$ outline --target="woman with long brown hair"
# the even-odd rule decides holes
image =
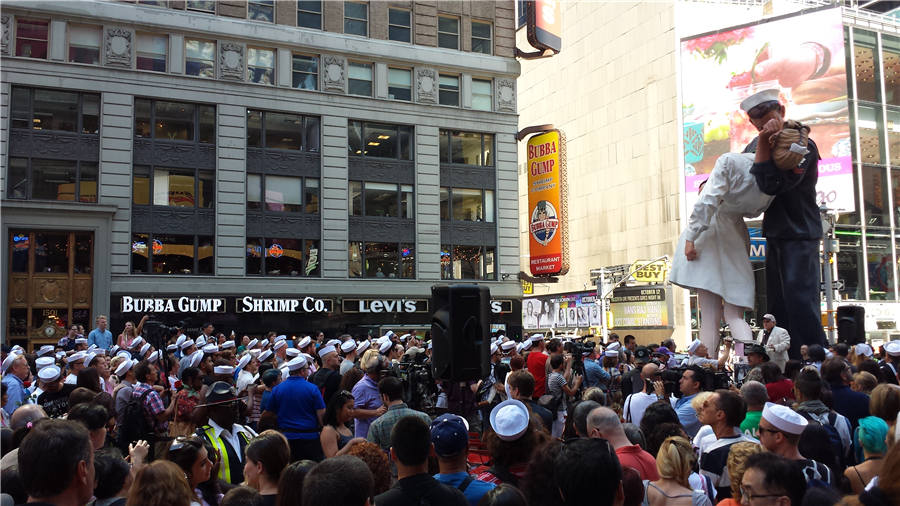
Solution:
[[[123,332],[118,336],[117,343],[120,348],[124,350],[129,350],[132,346],[133,341],[138,337],[141,337],[143,327],[148,319],[148,315],[144,315],[137,325],[137,326],[131,321],[126,322]]]
[[[170,461],[156,461],[142,468],[137,474],[131,487],[126,506],[189,506],[193,495],[184,473],[180,467]]]

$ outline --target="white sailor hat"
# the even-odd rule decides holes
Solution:
[[[300,355],[300,350],[296,349],[298,348],[288,347],[285,352],[287,356],[292,357],[296,357]]]
[[[190,362],[189,367],[198,367],[201,361],[203,360],[204,354],[200,349],[190,355]]]
[[[39,357],[43,357],[43,356],[51,353],[54,351],[54,347],[51,345],[42,345],[37,351],[37,356]]]
[[[501,440],[508,441],[514,441],[518,439],[527,431],[530,419],[530,415],[527,407],[520,401],[512,399],[501,402],[490,412],[490,424],[494,431]]]
[[[87,349],[88,351],[92,351],[98,348],[99,347],[95,344],[91,344]]]
[[[433,349],[433,341],[428,341],[427,345],[427,349],[429,350]]]
[[[389,339],[395,336],[395,334],[393,331],[389,330],[385,334]]]
[[[190,347],[195,345],[195,344],[194,340],[190,339],[185,339],[180,345],[181,350],[185,350]]]
[[[333,346],[338,347],[341,343],[342,342],[338,339],[329,339],[325,344],[325,346]]]
[[[244,369],[249,363],[252,359],[252,357],[250,354],[246,354],[241,357],[241,358],[238,363],[237,367],[240,369]]]
[[[226,349],[235,348],[236,346],[234,341],[228,340],[230,341],[226,341],[221,345],[221,349]]]
[[[137,362],[127,358],[120,363],[117,367],[114,372],[116,375],[120,377],[127,373],[133,366]]]
[[[340,348],[342,352],[346,354],[354,351],[357,347],[356,341],[349,339],[340,344]]]
[[[146,342],[145,341],[140,335],[133,340],[131,344],[131,348],[136,348],[141,345]]]
[[[498,352],[498,348],[499,349],[496,343],[491,343],[490,348],[490,355],[492,355]]]
[[[870,357],[873,355],[873,351],[871,347],[866,343],[859,343],[855,345],[855,354],[862,356]]]
[[[514,341],[510,340],[511,341],[506,341],[500,344],[501,349],[504,351],[508,352],[514,349],[517,345],[518,344]]]
[[[301,339],[299,343],[298,348],[302,349],[307,347],[311,342],[312,340],[310,336],[306,336]]]
[[[388,352],[393,346],[393,343],[389,340],[381,343],[379,347],[379,353],[384,354]]]
[[[401,341],[405,341],[412,335],[408,333],[400,336],[400,339]]]
[[[306,353],[302,353],[301,356],[302,356],[306,359],[309,364],[314,365],[314,359],[312,355]]]
[[[60,347],[65,347],[68,343],[69,342],[69,338],[67,337],[61,337],[63,338],[59,339],[57,346]]]
[[[150,363],[155,363],[159,361],[162,355],[162,351],[161,350],[157,350],[150,354],[147,358]]]
[[[168,352],[172,352],[177,351],[178,347],[176,344],[171,344],[166,347],[166,351]]]
[[[218,352],[218,346],[214,344],[207,344],[202,347],[202,351],[206,354],[213,354]]]
[[[205,336],[201,335],[195,341],[196,345],[199,347],[205,346],[207,342]]]
[[[248,350],[249,349],[256,347],[259,343],[259,340],[256,338],[250,340],[247,346]]]
[[[187,336],[184,334],[180,334],[177,339],[175,345],[175,346],[180,347],[187,340]]]
[[[230,375],[234,373],[234,367],[226,365],[221,365],[219,366],[215,366],[214,369],[214,374],[217,374]]]
[[[621,345],[620,343],[616,341],[609,344],[606,349],[609,350],[614,350],[618,351],[620,349]]]
[[[324,356],[330,353],[335,352],[336,352],[336,348],[332,345],[327,345],[318,350],[318,354],[320,358],[324,358]]]
[[[693,354],[702,343],[697,339],[696,339],[689,345],[688,350],[689,354]]]
[[[791,434],[800,435],[803,431],[808,423],[806,418],[788,407],[778,404],[767,402],[764,407],[761,417],[781,431]]]
[[[743,100],[740,104],[740,107],[743,111],[748,112],[756,106],[766,102],[775,101],[779,101],[779,90],[774,88],[757,92]]]
[[[273,346],[274,351],[275,350],[279,350],[282,348],[286,347],[287,345],[286,341],[282,340],[276,340]]]
[[[145,343],[140,349],[140,355],[142,356],[146,354],[149,350],[151,346],[149,343]]]
[[[38,375],[39,379],[45,382],[50,382],[59,379],[61,374],[61,370],[58,366],[54,365],[50,365],[43,368],[38,371]]]
[[[534,341],[530,340],[527,340],[522,343],[523,350],[529,350],[533,345]]]
[[[121,348],[117,345],[113,345],[110,349],[109,352],[111,355],[115,355],[120,349]]]
[[[303,356],[299,356],[286,363],[287,370],[293,371],[301,369],[308,366],[307,359]]]
[[[368,340],[364,340],[359,343],[356,348],[357,353],[362,353],[367,349],[369,348],[371,344]]]
[[[284,341],[288,338],[287,337],[286,335],[279,335],[274,338],[274,342],[283,341]]]
[[[36,370],[39,371],[44,368],[55,364],[55,359],[52,357],[40,357],[35,360]]]
[[[126,350],[121,350],[115,355],[117,356],[121,356],[131,360],[132,356],[130,352]]]
[[[96,358],[97,354],[92,352],[88,352],[84,357],[84,362],[83,362],[85,367],[89,367],[94,358]]]
[[[892,355],[900,355],[900,340],[893,340],[885,344],[884,347],[887,354]]]
[[[79,337],[75,339],[75,344],[87,344],[88,342],[87,338]]]
[[[613,358],[617,358],[619,355],[618,351],[614,350],[607,350],[604,352],[604,356]]]
[[[65,357],[66,353],[63,351],[58,351],[55,355],[57,360],[59,360]]]
[[[69,356],[67,361],[69,364],[84,360],[86,356],[86,353],[82,351],[74,353],[73,354]]]
[[[534,343],[540,341],[544,339],[544,335],[539,333],[538,334],[534,334],[530,336],[530,341]]]
[[[524,342],[516,345],[516,349],[517,353],[521,353],[525,348],[525,344]]]
[[[264,339],[260,342],[260,346],[263,347],[265,347],[269,345],[269,341],[268,339]]]
[[[266,360],[272,355],[272,351],[270,350],[266,350],[261,353],[260,352],[259,358],[260,362],[264,362]]]
[[[93,351],[99,356],[106,356],[108,351],[102,348],[99,348]]]

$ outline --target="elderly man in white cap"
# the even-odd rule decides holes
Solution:
[[[343,358],[340,364],[339,372],[342,377],[347,372],[354,367],[357,356],[357,343],[351,338],[341,342],[340,348]]]
[[[689,345],[688,350],[689,356],[683,366],[697,365],[702,367],[706,367],[715,369],[719,369],[723,368],[730,355],[732,340],[727,337],[724,341],[724,351],[720,354],[719,359],[709,358],[709,351],[706,345],[699,340],[695,340]]]
[[[18,355],[10,353],[3,362],[2,367],[3,377],[2,381],[7,387],[7,403],[2,407],[7,415],[11,415],[19,406],[25,403],[28,396],[24,384],[31,374],[30,368],[24,355]]]
[[[819,150],[810,137],[807,147],[808,151],[793,170],[783,170],[775,165],[769,140],[784,129],[785,107],[779,102],[779,89],[768,89],[750,96],[741,103],[741,107],[760,134],[745,148],[744,153],[755,153],[754,164],[751,170],[760,190],[774,197],[763,218],[763,234],[767,240],[766,265],[766,288],[769,313],[775,315],[792,337],[790,356],[798,360],[800,345],[825,344],[825,334],[821,323],[819,281],[820,276],[819,245],[823,232],[816,196]]]
[[[879,366],[882,377],[885,382],[896,385],[900,384],[900,359],[900,340],[893,340],[884,345],[885,354],[884,359]]]
[[[785,406],[768,402],[764,406],[759,424],[759,441],[766,450],[788,459],[799,463],[807,481],[814,479],[821,481],[834,486],[834,476],[829,467],[823,463],[804,457],[800,452],[798,447],[801,435],[809,423],[807,419],[802,415]]]
[[[788,351],[790,348],[791,339],[786,329],[777,326],[777,321],[775,315],[766,313],[763,317],[763,328],[759,333],[757,337],[757,343],[764,347],[771,361],[777,365],[783,371],[788,358]]]
[[[267,426],[276,426],[289,441],[292,461],[307,459],[319,461],[325,457],[320,443],[320,432],[326,405],[318,388],[306,379],[309,373],[309,365],[307,359],[302,355],[287,362],[286,366],[289,371],[289,377],[274,387],[268,401],[267,408],[261,415],[260,424]]]

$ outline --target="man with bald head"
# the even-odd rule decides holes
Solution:
[[[645,410],[649,405],[664,397],[660,397],[664,392],[659,376],[659,365],[652,363],[648,363],[641,368],[640,376],[643,386],[641,391],[631,394],[626,398],[623,409],[623,414],[625,421],[639,426]],[[659,391],[657,391],[657,385],[658,383]]]
[[[602,438],[608,440],[614,449],[621,465],[633,468],[639,472],[642,480],[657,481],[659,477],[654,457],[645,451],[638,445],[632,444],[625,432],[617,414],[609,408],[599,407],[589,413],[587,419],[587,430],[590,438]]]

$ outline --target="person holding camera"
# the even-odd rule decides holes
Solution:
[[[560,355],[554,355],[550,360],[552,371],[547,381],[549,394],[553,400],[547,404],[555,408],[551,410],[555,415],[551,431],[551,435],[555,438],[561,437],[564,427],[567,405],[566,398],[569,396],[574,396],[580,387],[584,377],[580,375],[575,375],[571,387],[563,374],[566,360]]]
[[[645,410],[647,406],[658,400],[664,400],[664,387],[660,378],[659,367],[657,364],[647,363],[641,370],[640,376],[643,382],[643,387],[641,391],[628,395],[624,403],[623,414],[626,422],[629,422],[639,426]]]

